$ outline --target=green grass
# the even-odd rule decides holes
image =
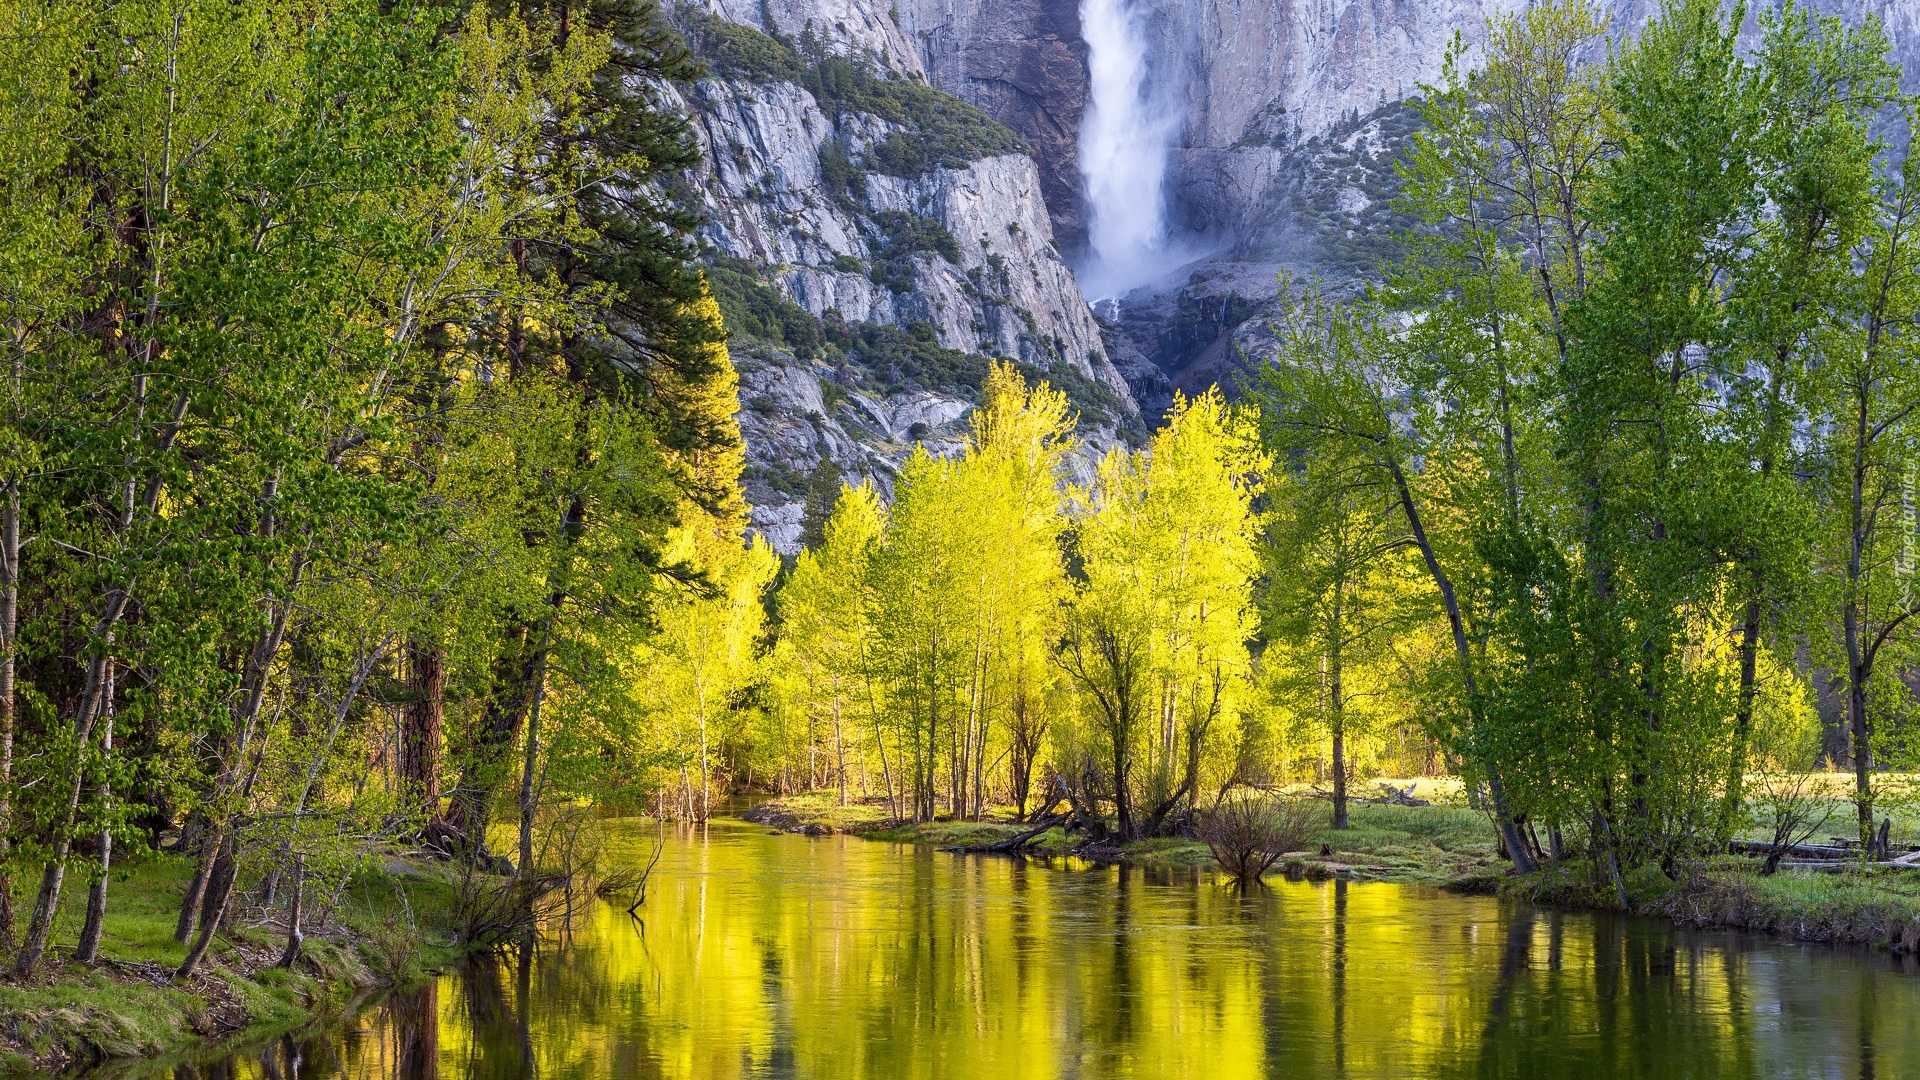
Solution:
[[[864,838],[897,843],[917,844],[942,847],[982,847],[1007,839],[1023,831],[1025,827],[1011,822],[989,820],[985,821],[941,821],[908,824],[858,831]]]
[[[1311,850],[1330,852],[1317,858],[1323,864],[1344,868],[1357,880],[1427,881],[1438,882],[1475,879],[1500,868],[1494,836],[1484,814],[1463,807],[1441,806],[1414,807],[1382,804],[1350,805],[1348,830],[1322,829],[1311,839]],[[1294,872],[1307,871],[1311,857],[1286,868]]]
[[[849,806],[839,806],[836,792],[820,791],[771,799],[749,811],[748,820],[757,820],[752,814],[767,810],[778,816],[776,821],[767,822],[785,828],[813,825],[839,832],[862,832],[881,828],[890,821],[891,815],[884,801],[854,799]]]
[[[1322,829],[1311,839],[1308,856],[1291,861],[1293,873],[1313,873],[1315,868],[1348,873],[1356,879],[1441,882],[1482,877],[1501,868],[1492,831],[1483,814],[1458,806],[1412,806],[1351,804],[1349,830]],[[859,803],[841,808],[832,792],[789,796],[771,800],[758,811],[779,827],[798,830],[808,827],[855,834],[871,840],[947,848],[986,848],[1023,830],[1006,808],[993,808],[982,822],[944,820],[926,823],[893,823],[884,803]],[[1210,866],[1214,860],[1204,843],[1185,837],[1160,837],[1129,842],[1116,849],[1102,849],[1099,856],[1138,864],[1180,867]],[[1031,851],[1044,855],[1068,854],[1085,838],[1055,829],[1039,836]]]
[[[107,915],[103,927],[101,953],[111,958],[149,960],[176,966],[184,957],[186,948],[171,939],[180,903],[193,869],[184,859],[157,856],[121,866],[109,882]],[[89,879],[75,868],[67,877],[52,939],[63,954],[77,936],[84,916]],[[39,880],[37,874],[15,872],[15,910],[22,921],[30,914]]]
[[[1920,952],[1920,875],[1910,871],[1857,870],[1831,874],[1787,867],[1770,876],[1761,876],[1757,860],[1723,857],[1680,870],[1677,881],[1651,866],[1634,868],[1623,875],[1632,912],[1669,919],[1684,926],[1745,930],[1816,942],[1886,948],[1899,952]],[[1554,906],[1615,909],[1618,898],[1583,860],[1503,881],[1501,892]]]
[[[216,1035],[263,1034],[300,1027],[374,986],[412,980],[456,957],[451,920],[453,885],[449,875],[430,865],[398,877],[377,869],[360,875],[348,886],[333,924],[316,927],[317,911],[310,905],[304,956],[291,971],[274,967],[284,942],[281,929],[249,924],[241,896],[235,927],[216,942],[203,973],[188,985],[174,985],[169,977],[186,952],[171,936],[192,867],[184,858],[155,854],[120,865],[110,883],[99,966],[87,967],[69,960],[83,918],[88,885],[84,875],[70,872],[58,911],[48,958],[31,980],[0,980],[0,1072],[44,1071],[86,1061],[120,1057],[153,1057],[182,1051]],[[31,911],[38,875],[15,870],[15,909],[23,923]]]
[[[1129,842],[1121,847],[1128,861],[1144,865],[1185,867],[1214,866],[1212,853],[1204,843],[1182,837],[1161,837]]]
[[[1826,820],[1813,830],[1806,842],[1824,844],[1837,837],[1857,839],[1859,830],[1856,807],[1852,801],[1855,779],[1851,772],[1828,771],[1805,774],[1807,794],[1813,797],[1810,824],[1825,814]],[[1876,819],[1891,818],[1890,840],[1897,848],[1920,843],[1920,774],[1888,772],[1875,774]],[[1771,840],[1771,817],[1765,791],[1770,777],[1759,775],[1753,777],[1757,790],[1750,798],[1749,807],[1757,820],[1751,823],[1742,835],[1751,840]]]

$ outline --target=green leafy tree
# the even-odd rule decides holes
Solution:
[[[867,680],[870,643],[865,587],[870,564],[885,527],[885,518],[874,489],[864,484],[858,487],[842,486],[822,529],[822,543],[800,554],[777,599],[782,641],[789,649],[781,664],[796,673],[801,707],[826,722],[830,731],[834,783],[841,805],[848,805],[848,729],[854,714],[864,711],[878,747],[877,718]],[[891,771],[884,766],[891,798]]]
[[[1083,694],[1103,757],[1101,764],[1122,837],[1157,834],[1178,811],[1191,807],[1204,783],[1207,752],[1235,714],[1235,697],[1244,693],[1253,626],[1252,581],[1258,571],[1254,503],[1266,465],[1247,418],[1228,407],[1216,390],[1195,399],[1178,398],[1167,423],[1144,451],[1113,451],[1102,463],[1074,540],[1080,573],[1068,605],[1061,663]]]
[[[1267,585],[1264,597],[1265,666],[1283,680],[1294,712],[1316,716],[1329,741],[1333,828],[1348,828],[1349,786],[1354,769],[1351,739],[1384,726],[1386,700],[1401,664],[1394,648],[1397,639],[1414,631],[1423,616],[1417,569],[1394,494],[1368,462],[1322,453],[1295,458],[1291,468],[1281,468],[1267,485],[1268,541],[1263,551]],[[1281,447],[1271,458],[1284,463],[1288,448]]]

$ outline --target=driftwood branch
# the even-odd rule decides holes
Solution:
[[[1786,844],[1779,847],[1783,855],[1795,856],[1802,860],[1839,860],[1857,863],[1862,852],[1862,848],[1836,845],[1802,844]],[[1765,841],[1734,841],[1729,844],[1730,853],[1760,856],[1765,856],[1775,851],[1775,845]],[[1920,851],[1912,851],[1908,855],[1920,855]]]
[[[1074,815],[1070,810],[1048,816],[1032,824],[1029,828],[1006,839],[980,849],[992,853],[1014,853],[1020,851],[1043,833],[1068,821]]]

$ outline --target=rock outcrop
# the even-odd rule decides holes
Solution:
[[[746,26],[773,37],[796,40],[810,31],[837,54],[862,53],[886,69],[903,76],[925,78],[919,52],[900,26],[897,7],[873,0],[704,0],[704,9],[729,22]]]
[[[1141,423],[1126,380],[1111,364],[1100,328],[1056,246],[1039,172],[1017,137],[976,110],[922,84],[912,51],[901,52],[898,26],[852,0],[758,5],[739,13],[720,0],[709,15],[687,14],[689,36],[713,73],[681,91],[704,152],[704,165],[687,181],[686,198],[702,217],[712,279],[732,332],[749,457],[747,486],[756,528],[785,553],[797,550],[809,487],[824,473],[871,481],[890,494],[894,472],[916,444],[940,454],[957,451],[989,360],[1002,357],[1066,390],[1082,416],[1082,438],[1101,448],[1138,432]]]
[[[978,106],[1021,135],[1032,148],[1057,237],[1069,253],[1079,251],[1086,243],[1077,139],[1088,96],[1086,53],[1080,27],[1079,0],[903,0],[899,6],[902,27],[918,51],[919,63],[933,84]]]

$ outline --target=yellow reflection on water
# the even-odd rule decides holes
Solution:
[[[834,838],[770,835],[747,824],[718,823],[668,844],[640,920],[607,903],[592,904],[566,944],[555,935],[536,954],[471,965],[423,989],[395,995],[341,1030],[259,1049],[219,1063],[239,1076],[650,1078],[983,1078],[987,1080],[1224,1077],[1850,1077],[1920,1075],[1920,1047],[1913,1030],[1920,985],[1887,959],[1720,935],[1679,935],[1659,925],[1604,916],[1547,914],[1400,885],[1280,882],[1244,898],[1205,875],[1021,862]]]

